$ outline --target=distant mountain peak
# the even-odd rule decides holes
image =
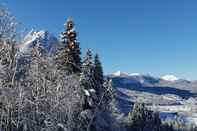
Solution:
[[[118,71],[116,72],[111,75],[116,76],[118,77],[119,76],[129,76],[129,74],[125,72]]]
[[[132,73],[130,74],[128,75],[130,76],[140,76],[140,73]]]
[[[164,75],[166,76],[162,76],[161,79],[168,81],[173,81],[171,82],[176,81],[180,79],[173,75]]]
[[[35,31],[36,30],[31,30],[24,38],[22,44],[20,46],[19,50],[24,53],[29,51],[29,49],[37,45],[38,44],[39,44],[44,47],[44,49],[48,52],[49,52],[53,49],[52,48],[56,46],[58,42],[57,38],[52,34],[45,30]]]

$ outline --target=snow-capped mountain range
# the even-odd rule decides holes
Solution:
[[[33,48],[31,47],[39,46],[43,47],[43,48],[46,52],[50,52],[54,50],[55,50],[55,48],[58,42],[57,38],[52,34],[47,31],[43,30],[37,31],[31,30],[24,38],[22,42],[19,47],[20,52],[24,53],[28,53],[29,49]]]
[[[149,76],[156,79],[161,79],[167,81],[171,81],[172,82],[180,80],[179,78],[175,76],[170,74],[166,75],[163,76],[158,78],[148,75],[143,75],[139,73],[131,73],[131,74],[124,72],[118,71],[116,72],[111,74],[111,76],[124,77],[124,76],[127,77],[134,77],[139,76],[137,77],[142,76]]]

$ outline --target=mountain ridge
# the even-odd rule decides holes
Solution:
[[[146,74],[136,73],[130,73],[118,71],[107,75],[108,76],[121,77],[121,76],[125,77],[123,76],[128,77],[132,77],[136,76],[134,77],[139,76],[147,76],[157,79],[166,80],[164,81],[168,81],[171,82],[169,81],[173,82],[181,80],[191,81],[192,82],[197,81],[197,80],[190,80],[182,78],[178,78],[178,77],[172,74],[168,74],[160,76],[154,76],[150,74]]]
[[[47,53],[49,53],[53,52],[58,44],[58,40],[53,34],[46,30],[34,31],[36,30],[31,30],[24,38],[22,42],[19,47],[19,51],[23,53],[28,53],[29,49],[33,48],[34,47],[39,46],[43,48]]]

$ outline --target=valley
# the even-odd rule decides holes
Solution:
[[[129,75],[125,73],[117,73],[117,72],[109,76],[113,79],[113,83],[115,88],[117,92],[118,106],[117,106],[120,112],[126,115],[130,112],[132,108],[131,108],[134,103],[144,103],[148,108],[152,110],[160,113],[160,117],[164,120],[174,120],[178,121],[182,123],[192,123],[196,125],[197,125],[197,100],[196,93],[197,95],[196,86],[197,88],[196,83],[195,81],[191,81],[180,79],[175,79],[175,77],[172,78],[175,80],[165,80],[161,78],[157,78],[149,75],[143,75],[137,74],[133,75]]]

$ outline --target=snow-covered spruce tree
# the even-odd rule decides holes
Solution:
[[[104,79],[103,70],[101,62],[99,58],[99,56],[100,55],[96,54],[94,60],[94,77],[97,83],[101,84],[102,85],[103,85]]]
[[[86,95],[89,96],[90,94],[88,93],[93,92],[91,93],[95,92],[94,93],[96,92],[95,88],[96,82],[95,84],[94,73],[94,67],[92,55],[92,52],[88,49],[85,55],[82,65],[81,73],[80,78],[81,86],[83,89]]]
[[[57,54],[55,58],[56,59],[56,63],[59,69],[65,70],[68,74],[77,73],[79,73],[81,68],[81,59],[80,57],[81,53],[79,45],[79,42],[77,40],[77,34],[75,30],[74,29],[74,25],[73,21],[69,18],[65,24],[65,32],[61,33],[61,43],[57,52]]]
[[[101,63],[97,55],[95,60],[93,64],[92,54],[90,50],[87,50],[82,66],[82,70],[80,78],[81,86],[84,91],[85,96],[84,111],[81,112],[81,123],[83,123],[83,129],[90,131],[94,130],[99,131],[107,131],[112,129],[112,123],[116,123],[112,116],[112,112],[114,95],[112,84],[112,80],[108,79],[104,82],[102,67]]]
[[[147,115],[146,109],[144,105],[145,104],[139,104],[138,103],[134,104],[134,106],[132,112],[129,113],[128,118],[128,131],[133,131],[131,130],[139,131],[143,131],[146,123],[146,116],[147,118],[146,113]]]
[[[104,82],[104,78],[102,65],[100,59],[99,60],[99,56],[97,53],[94,58],[94,77],[96,85],[95,83],[95,89],[98,96],[101,97],[103,95],[104,91],[104,87],[103,86]]]
[[[106,110],[106,109],[111,112],[112,111],[113,113],[116,109],[115,108],[116,99],[115,101],[115,91],[113,87],[112,80],[113,79],[107,78],[105,80],[103,72],[102,64],[99,58],[99,55],[97,54],[95,55],[94,64],[94,77],[96,85],[95,84],[95,89],[98,93],[99,98],[103,97],[102,103],[100,105],[101,109]]]
[[[80,84],[81,88],[83,91],[84,97],[84,101],[83,110],[80,115],[80,119],[81,127],[82,131],[84,130],[84,131],[88,130],[93,130],[94,126],[93,128],[92,122],[94,118],[94,112],[97,105],[98,97],[96,94],[96,90],[94,89],[96,84],[95,85],[94,74],[94,66],[92,56],[92,52],[88,49],[84,58],[82,65],[82,67],[80,75]]]
[[[113,103],[115,99],[115,95],[113,87],[112,80],[109,78],[107,78],[104,83],[102,87],[102,91],[103,97],[102,103],[100,105],[101,110],[105,111],[109,111],[110,113],[112,110],[112,106],[111,108],[112,101]]]
[[[82,65],[82,70],[81,68],[82,72],[81,75],[84,75],[84,78],[82,78],[86,80],[82,81],[81,82],[84,89],[89,89],[93,88],[95,84],[94,78],[93,74],[94,76],[94,68],[92,56],[92,52],[88,49],[85,55]]]

